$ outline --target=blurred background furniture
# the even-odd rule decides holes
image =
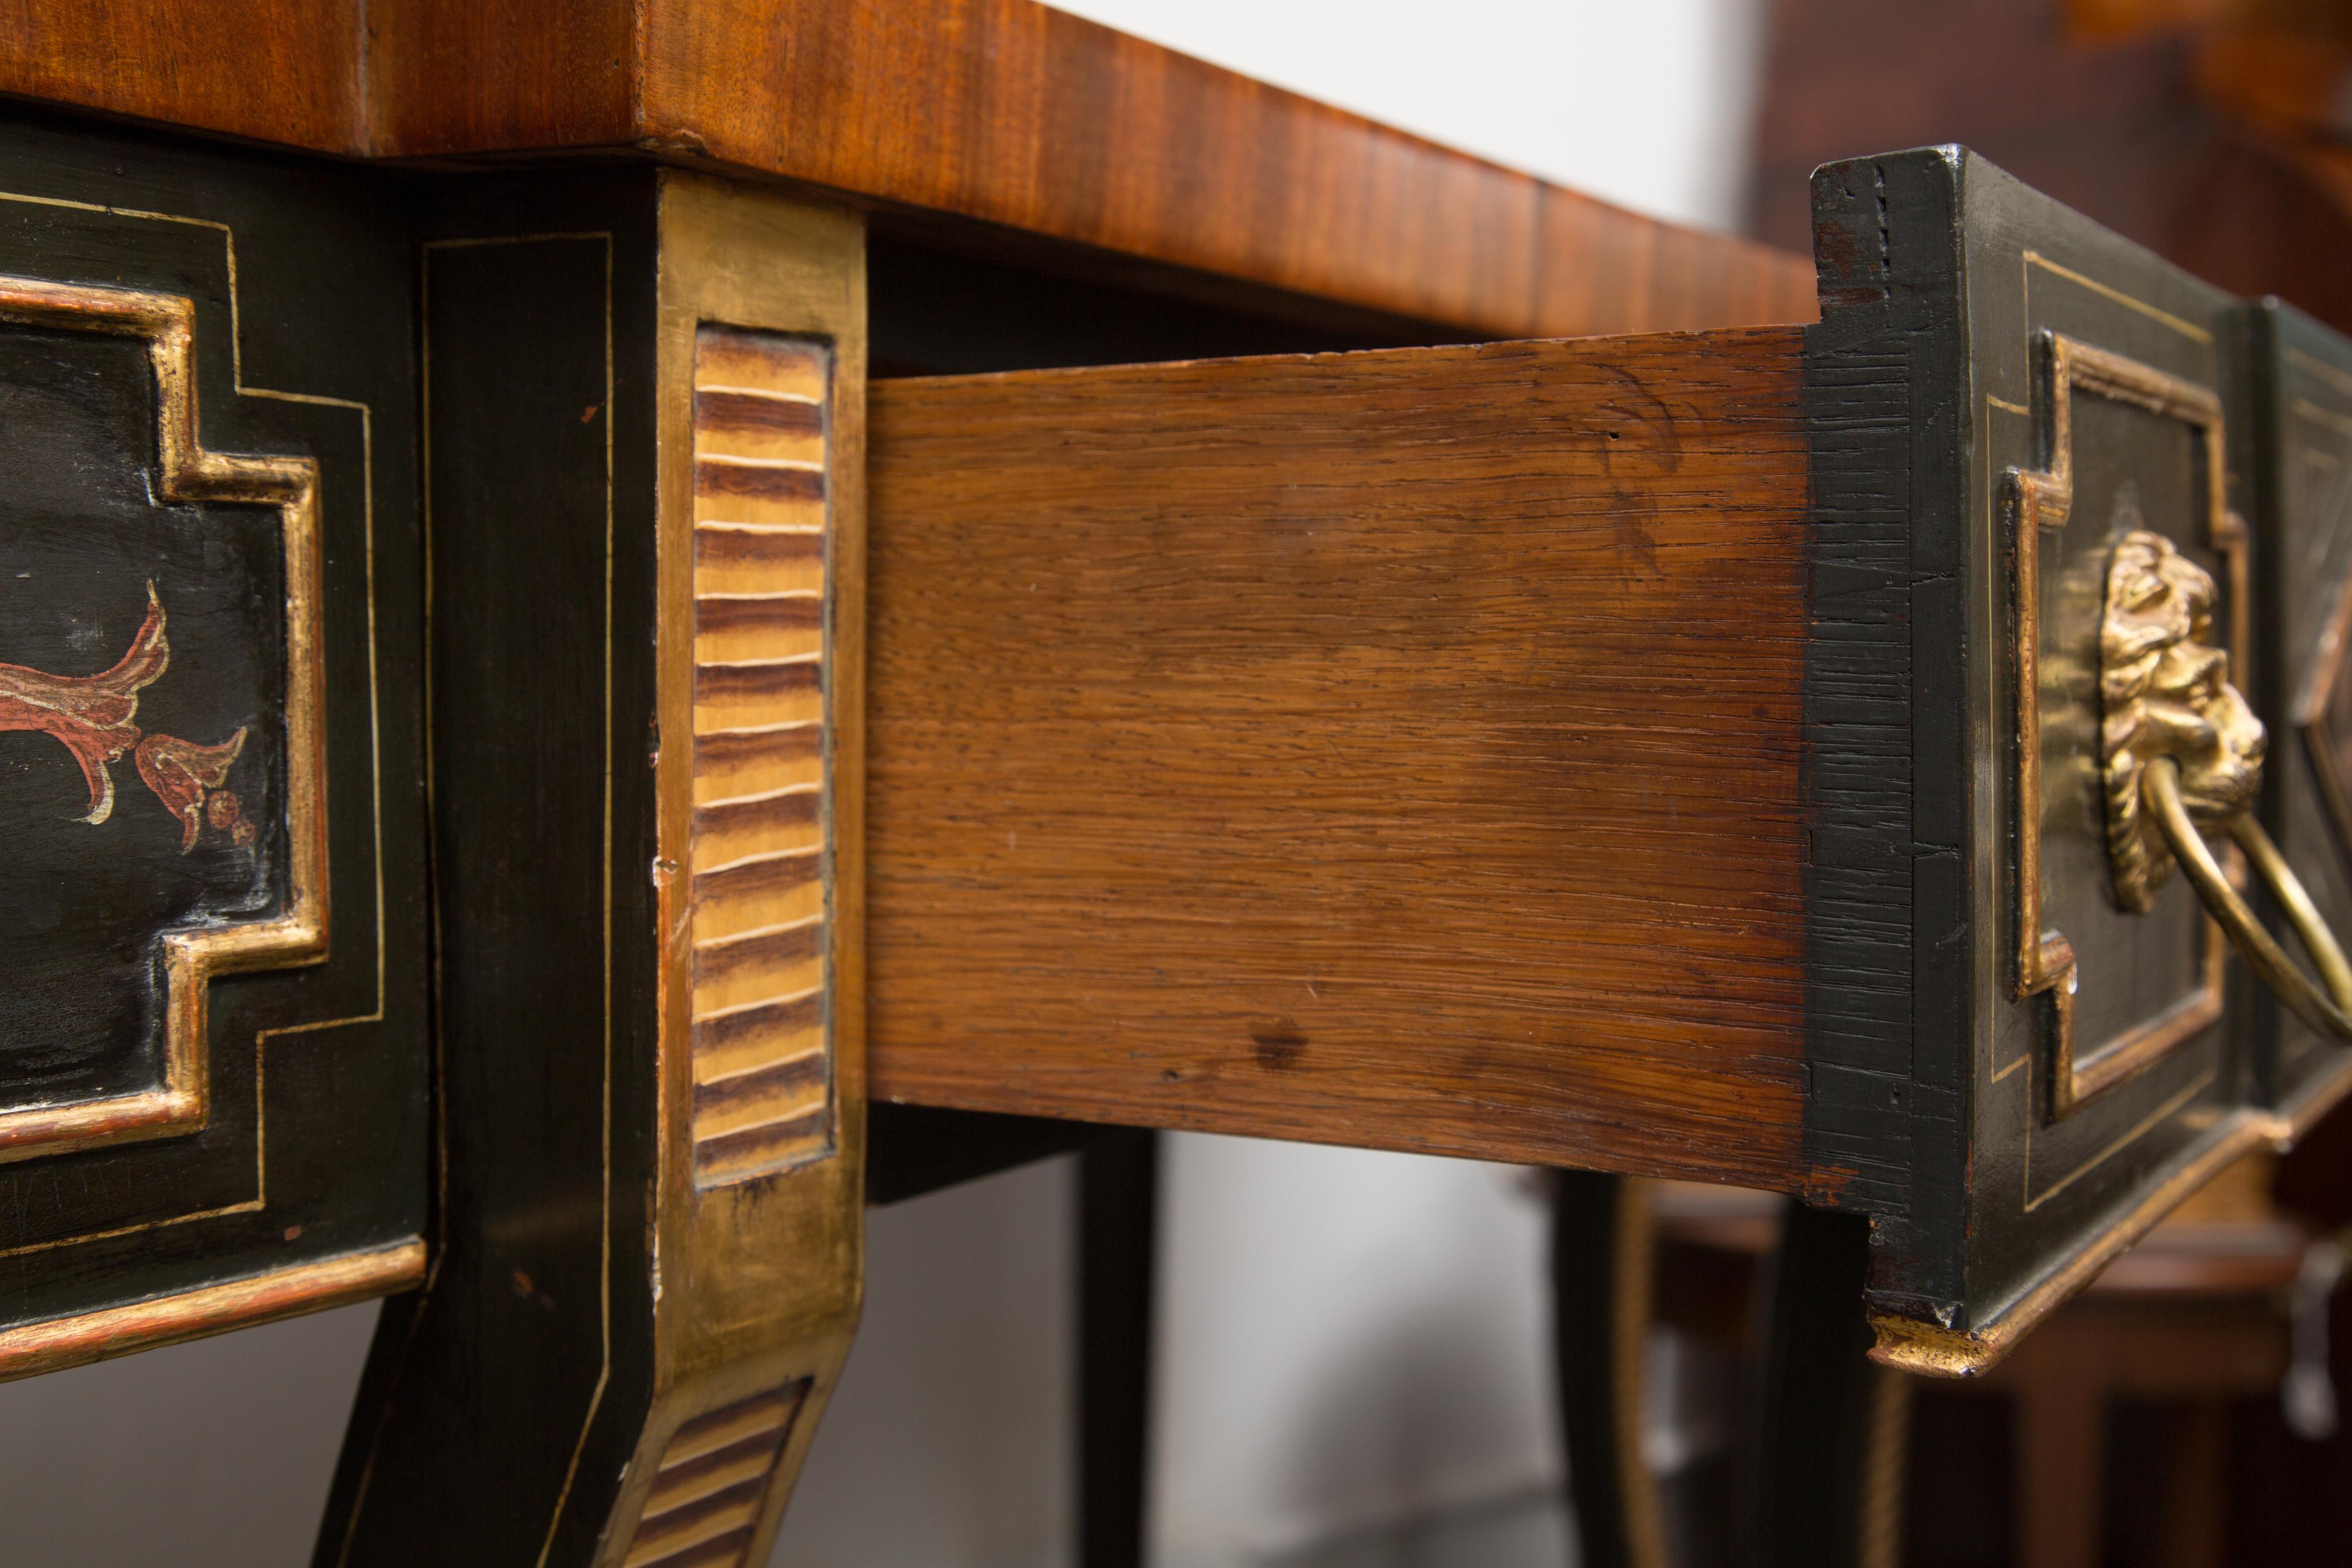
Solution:
[[[1853,1455],[1797,1454],[1823,1512],[1806,1521],[1796,1560],[1919,1568],[2218,1568],[2295,1542],[2323,1552],[2339,1541],[2328,1518],[2307,1532],[2255,1523],[2269,1489],[2250,1486],[2249,1449],[2273,1456],[2289,1445],[2315,1458],[2343,1448],[2332,1407],[2288,1418],[2286,1380],[2297,1345],[2314,1373],[2332,1375],[2324,1330],[2340,1306],[2341,1253],[2309,1221],[2282,1215],[2273,1197],[2275,1161],[2256,1155],[2177,1211],[1983,1378],[1938,1384],[1864,1365],[1852,1338],[1847,1374],[1820,1359],[1818,1332],[1799,1344],[1775,1341],[1773,1317],[1789,1207],[1776,1195],[1723,1187],[1568,1176],[1559,1205],[1561,1404],[1575,1474],[1582,1563],[1643,1568],[1717,1568],[1751,1562],[1759,1539],[1758,1466],[1772,1464],[1759,1404],[1773,1397],[1771,1356],[1806,1358],[1815,1396],[1846,1375],[1859,1396],[1813,1434],[1818,1441],[1855,1441]],[[1606,1322],[1614,1354],[1596,1354],[1591,1331]],[[1611,1419],[1630,1434],[1626,1447],[1612,1447]],[[1606,1296],[1625,1315],[1604,1321]],[[1606,1186],[1607,1218],[1591,1207]]]
[[[2235,293],[2280,296],[2341,329],[2352,320],[2352,277],[2336,261],[2352,239],[2352,14],[2332,0],[1960,0],[1949,5],[1885,7],[1862,0],[1771,0],[1766,73],[1757,124],[1750,229],[1764,241],[1797,248],[1809,243],[1806,183],[1812,169],[1848,147],[1962,142],[2099,223]]]

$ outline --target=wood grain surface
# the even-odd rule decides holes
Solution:
[[[1801,1180],[1802,949],[1797,753],[1804,614],[1799,332],[1763,330],[882,382],[871,388],[869,1041],[875,1098],[1793,1186]]]
[[[364,149],[366,90],[362,42],[364,0],[0,0],[0,93],[325,152],[355,152]]]
[[[620,147],[808,183],[887,204],[933,211],[1493,337],[1624,332],[1799,321],[1815,315],[1811,267],[1802,256],[1647,219],[1025,0],[173,0],[54,5],[0,0],[0,92],[341,154],[432,158]]]
[[[838,0],[641,0],[637,135],[740,166],[1508,338],[1800,321],[1814,315],[1812,269],[1806,258],[1658,224],[1026,0],[901,0],[858,5]],[[425,141],[399,151],[455,151]]]

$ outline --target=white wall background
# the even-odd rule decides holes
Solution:
[[[869,1213],[866,1308],[850,1364],[822,1425],[771,1563],[793,1568],[1075,1568],[1075,1163],[1066,1156]]]
[[[1247,1140],[1176,1134],[1166,1140],[1152,1459],[1154,1568],[1238,1568],[1442,1511],[1555,1489],[1563,1476],[1549,1400],[1543,1210],[1514,1167]],[[867,1315],[772,1562],[779,1568],[1071,1568],[1075,1163],[1065,1158],[870,1214]]]
[[[378,1309],[373,1302],[0,1386],[0,1563],[14,1568],[297,1568],[307,1565]]]
[[[1059,0],[1061,9],[1655,216],[1722,229],[1739,226],[1758,72],[1763,0]]]
[[[1236,1139],[1181,1136],[1170,1139],[1155,1389],[1153,1526],[1155,1568],[1237,1568],[1336,1538],[1557,1486],[1563,1473],[1549,1402],[1544,1213],[1519,1170],[1465,1162]]]
[[[1547,1404],[1540,1214],[1503,1170],[1463,1163],[1212,1138],[1169,1139],[1156,1392],[1153,1526],[1157,1568],[1239,1568],[1332,1535],[1557,1484],[1561,1470]],[[1060,1160],[872,1215],[866,1321],[773,1561],[781,1568],[1069,1568],[1072,1463],[1072,1166]],[[1070,0],[1064,8],[1654,214],[1723,228],[1736,225],[1754,93],[1758,0]],[[363,1307],[0,1388],[0,1559],[11,1563],[289,1568],[304,1563],[375,1310]]]

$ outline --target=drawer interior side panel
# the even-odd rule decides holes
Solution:
[[[1800,332],[1794,329],[1178,363],[877,382],[871,401],[870,1064],[876,1098],[1794,1186],[1802,1180],[1803,946],[1798,780],[1807,490]]]

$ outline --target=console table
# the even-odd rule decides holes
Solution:
[[[696,1565],[761,1562],[856,1327],[869,1103],[1313,1140],[1782,1190],[1845,1227],[1879,1360],[1927,1375],[1978,1374],[2200,1184],[2256,1145],[2289,1143],[2352,1086],[2352,344],[2288,308],[2208,287],[1953,147],[1851,158],[1815,173],[1811,259],[1648,221],[1019,0],[187,0],[172,5],[15,5],[0,65],[0,805],[12,972],[0,1038],[0,1374],[17,1376],[348,1301],[388,1297],[321,1536],[320,1563]]]

